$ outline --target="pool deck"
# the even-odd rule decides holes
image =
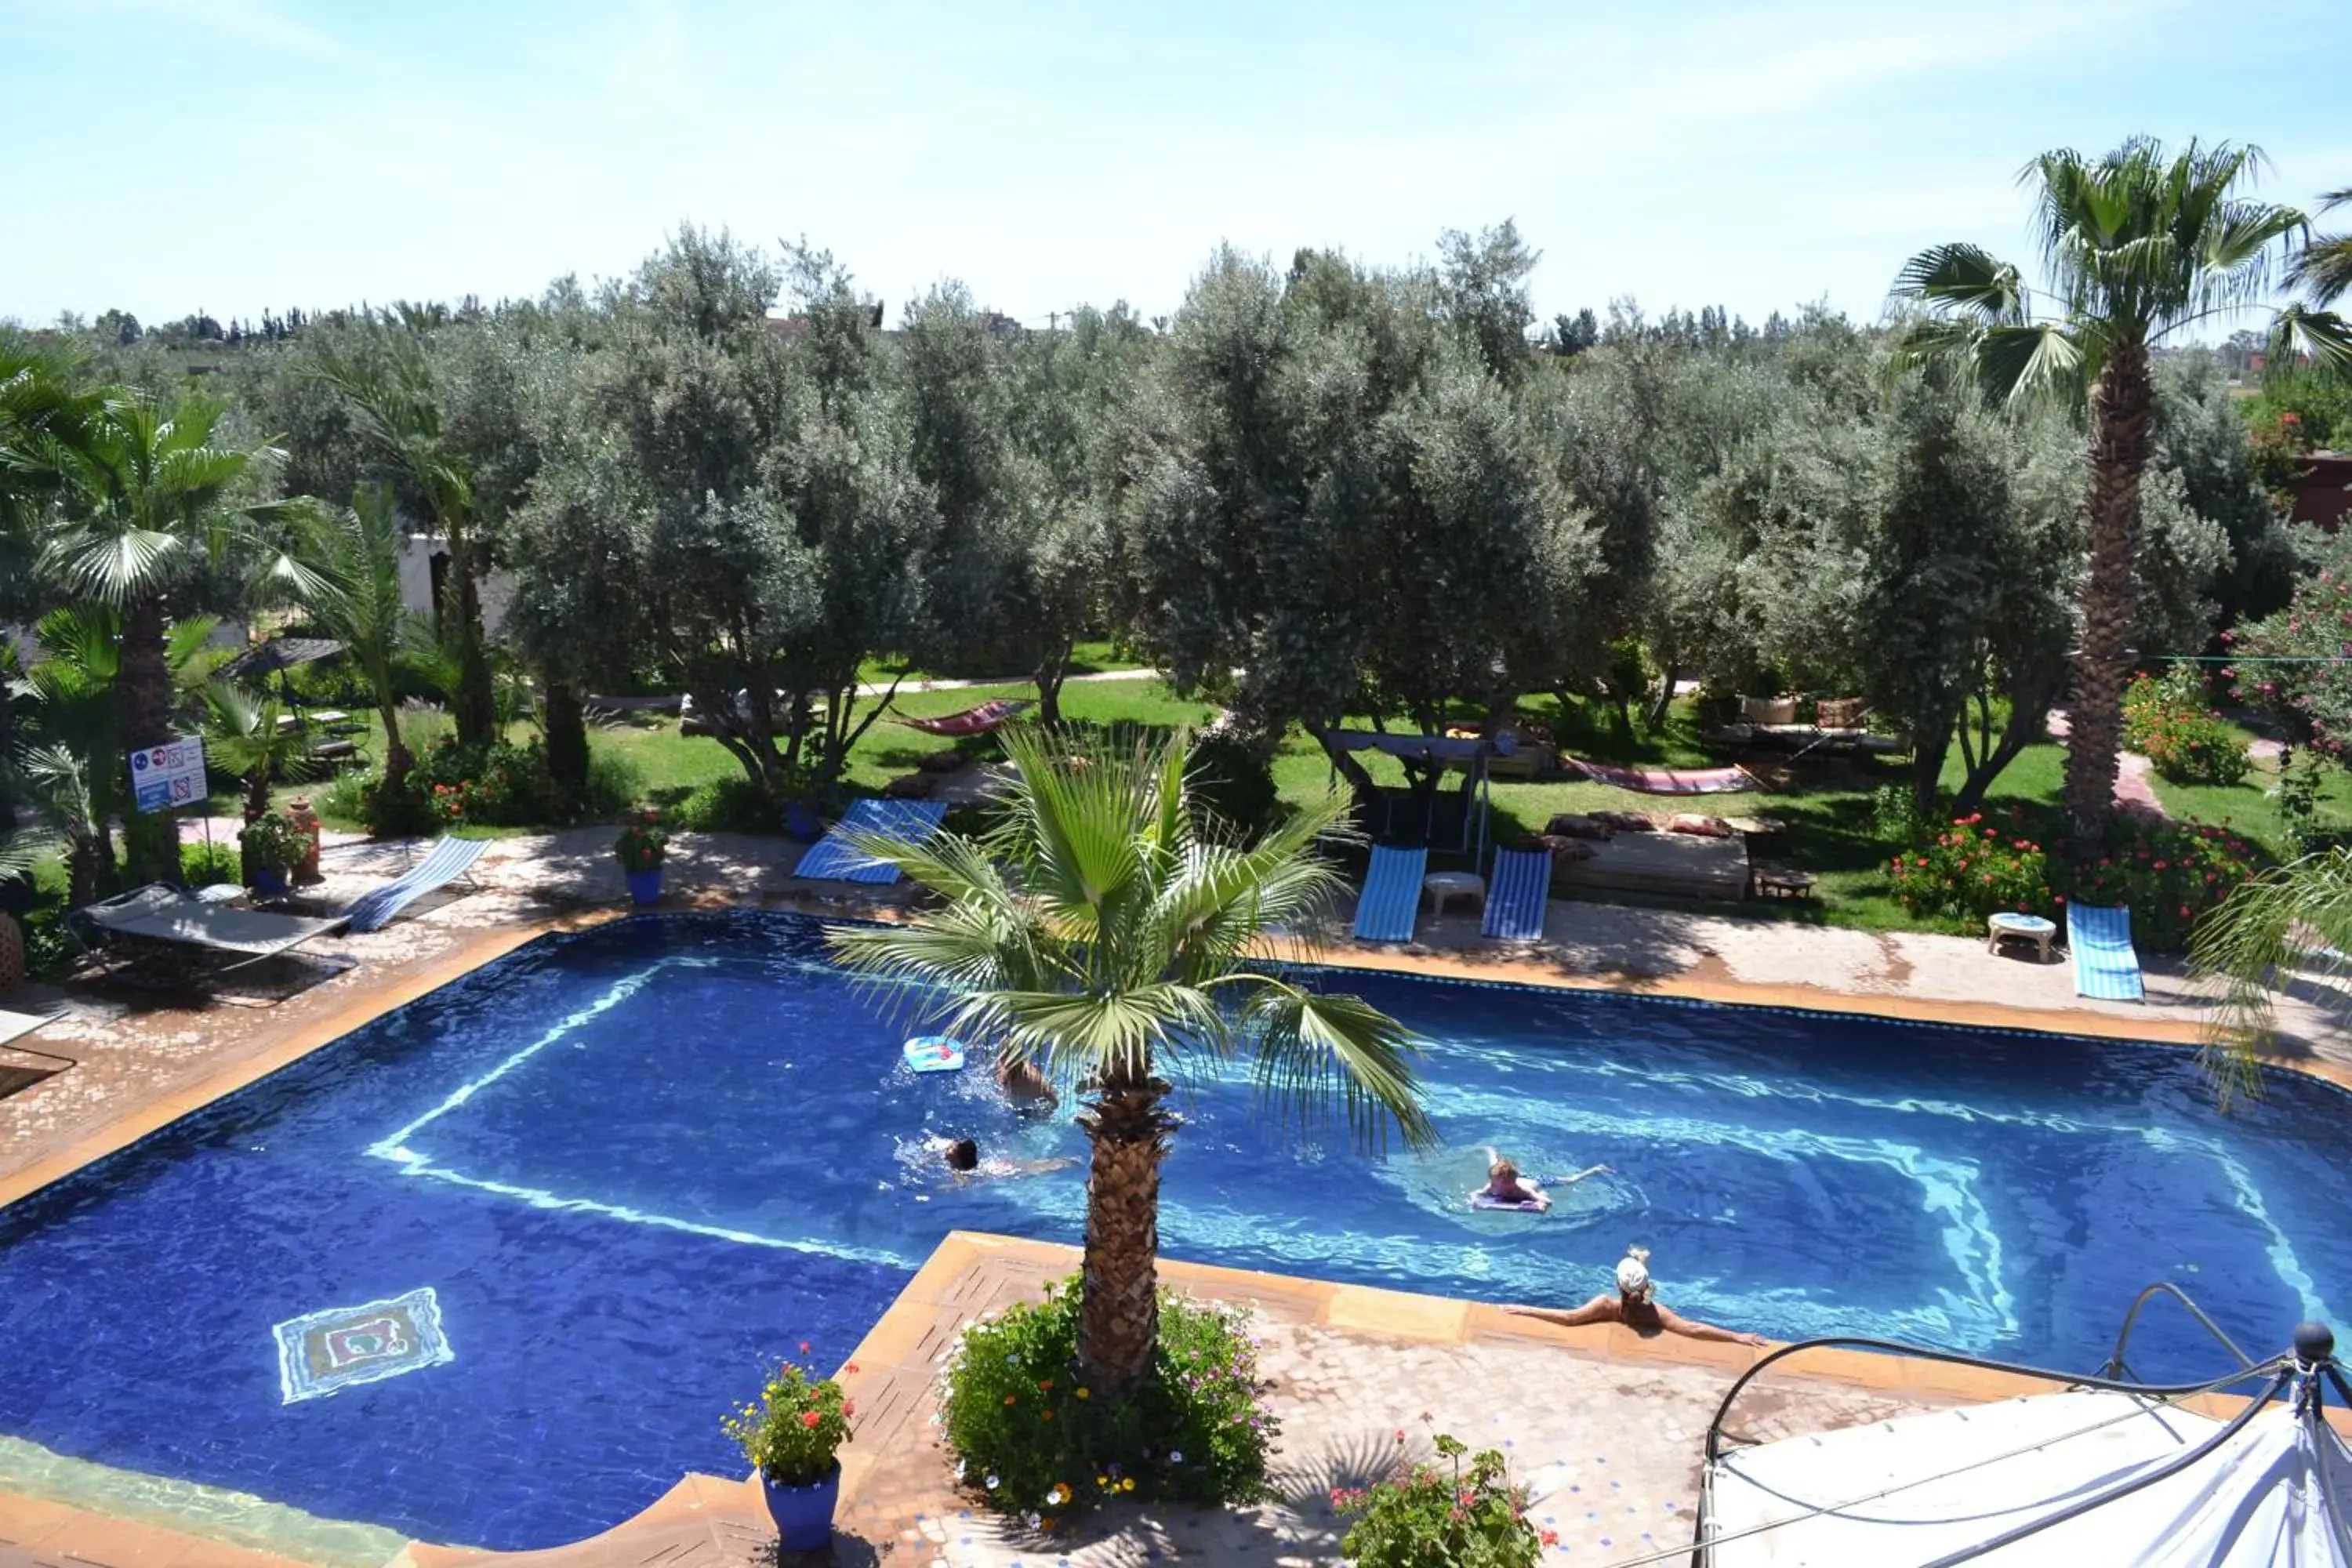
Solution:
[[[1329,1476],[1375,1453],[1366,1436],[1402,1430],[1425,1445],[1421,1410],[1473,1443],[1511,1433],[1512,1453],[1618,1468],[1609,1492],[1662,1546],[1686,1536],[1700,1432],[1727,1378],[1753,1352],[1607,1330],[1566,1331],[1467,1303],[1167,1262],[1168,1280],[1197,1294],[1258,1302],[1286,1428],[1284,1477]],[[29,1042],[74,1064],[0,1101],[0,1205],[16,1200],[531,940],[618,916],[621,887],[604,828],[495,842],[475,872],[485,889],[434,902],[387,929],[319,944],[350,969],[291,963],[213,998],[77,984],[10,997],[13,1004],[66,1001],[71,1014]],[[1317,962],[1464,978],[1931,1020],[1984,1027],[2198,1043],[2200,1007],[2176,972],[2151,965],[2147,1005],[2075,999],[2068,966],[1992,957],[1969,938],[1853,931],[1764,919],[1553,900],[1543,943],[1512,947],[1480,938],[1475,914],[1423,920],[1415,943],[1381,949],[1327,942]],[[857,1354],[862,1439],[848,1451],[844,1518],[866,1544],[840,1560],[988,1564],[1040,1559],[1039,1543],[1011,1541],[964,1513],[928,1435],[931,1356],[962,1321],[1072,1269],[1067,1249],[961,1234],[945,1243]],[[65,1562],[135,1568],[266,1568],[267,1554],[49,1500],[0,1491],[0,1568]],[[743,835],[680,835],[673,841],[667,908],[764,907],[892,919],[907,908],[904,891],[800,883],[790,875],[799,845]],[[768,1536],[756,1491],[739,1480],[691,1476],[636,1520],[596,1542],[528,1557],[569,1563],[734,1563],[761,1557]],[[1130,1521],[1116,1560],[1147,1538],[1197,1559],[1323,1560],[1337,1541],[1320,1502],[1329,1479],[1285,1503],[1234,1515]],[[1864,1356],[1859,1366],[1783,1380],[1779,1409],[1814,1428],[2019,1391],[1951,1383],[1953,1369]],[[2352,1054],[2319,1007],[2298,998],[2282,1005],[2281,1064],[2352,1087]],[[348,842],[330,850],[323,900],[336,905],[401,870],[409,849]],[[1630,1556],[1614,1515],[1553,1506],[1574,1562]],[[416,1568],[484,1555],[412,1546]]]

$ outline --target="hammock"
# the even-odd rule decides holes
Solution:
[[[939,737],[960,738],[990,732],[1006,723],[1034,705],[1033,700],[993,700],[971,709],[943,717],[925,719],[894,714],[894,721]]]
[[[1617,766],[1567,757],[1563,758],[1595,782],[1633,792],[1668,795],[1685,795],[1737,793],[1762,787],[1745,768],[1738,766],[1692,770]]]

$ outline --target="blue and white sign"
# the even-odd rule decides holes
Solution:
[[[198,737],[180,737],[134,752],[130,758],[131,777],[136,810],[142,812],[174,809],[205,799],[207,795],[205,765],[202,740]]]

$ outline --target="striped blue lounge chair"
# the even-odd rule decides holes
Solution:
[[[416,863],[394,880],[354,900],[342,912],[352,930],[366,932],[381,929],[422,896],[467,874],[488,847],[488,841],[444,837]]]
[[[883,885],[897,881],[901,874],[896,864],[873,859],[848,840],[849,833],[877,834],[917,843],[940,828],[947,809],[946,803],[868,798],[853,801],[837,823],[804,854],[793,874],[801,879]]]
[[[1409,942],[1413,937],[1427,858],[1426,847],[1406,848],[1375,846],[1360,899],[1354,927],[1356,939],[1370,942]]]
[[[1552,867],[1550,851],[1497,849],[1486,899],[1482,933],[1486,937],[1510,941],[1537,941],[1543,937]]]
[[[2144,1001],[2144,982],[2130,933],[2129,910],[2119,906],[2093,906],[2070,903],[2067,908],[2068,944],[2072,956],[2078,995],[2090,999]]]

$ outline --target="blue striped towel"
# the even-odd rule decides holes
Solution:
[[[1402,848],[1375,846],[1358,907],[1354,933],[1359,940],[1371,942],[1409,942],[1413,936],[1428,852],[1424,847]]]
[[[893,883],[901,876],[897,865],[873,859],[847,841],[846,833],[862,831],[918,843],[940,828],[947,808],[945,803],[866,798],[853,801],[835,826],[805,853],[793,873],[798,878],[875,884]]]
[[[1549,850],[1497,850],[1486,905],[1483,935],[1508,941],[1536,941],[1543,936],[1553,859]]]
[[[393,881],[357,898],[342,911],[352,931],[370,931],[383,928],[418,898],[466,874],[488,847],[487,841],[462,839],[446,836],[440,838],[419,862]]]
[[[2128,908],[2117,906],[2090,906],[2069,903],[2067,910],[2069,946],[2073,960],[2078,995],[2092,999],[2144,1001],[2143,979],[2132,940]]]

